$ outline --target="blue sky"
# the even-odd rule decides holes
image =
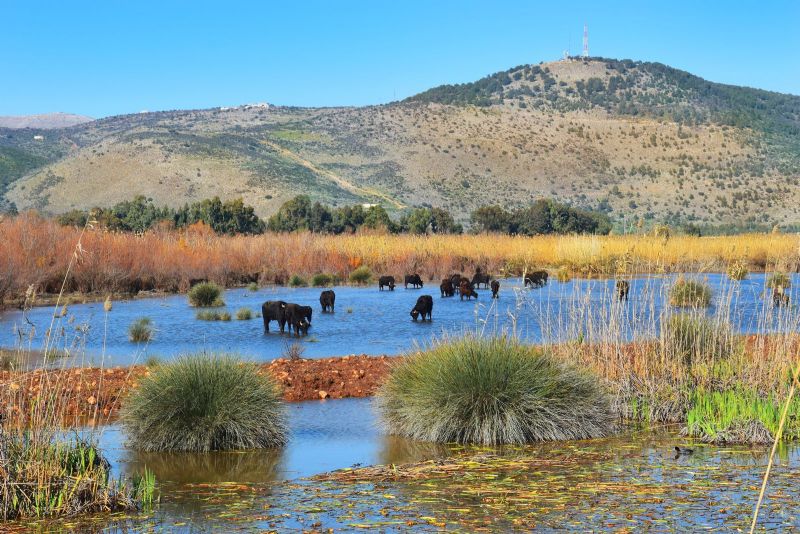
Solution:
[[[591,55],[663,62],[713,80],[800,95],[800,1],[649,1],[493,2],[461,1],[269,2],[228,0],[224,2],[152,0],[83,2],[0,0],[0,116],[62,111],[97,117],[148,110],[200,108],[264,101],[282,105],[316,106],[377,104],[399,99],[440,84],[466,82],[519,64],[555,60],[570,43],[573,53],[579,53],[584,22],[589,25]]]

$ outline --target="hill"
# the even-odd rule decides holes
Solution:
[[[53,129],[64,128],[92,121],[94,119],[84,116],[65,113],[52,113],[48,114],[44,114],[21,116],[0,116],[0,128],[19,129],[25,128],[42,129]]]
[[[463,221],[475,207],[496,202],[513,209],[541,197],[604,210],[617,220],[744,224],[796,223],[800,189],[800,97],[714,83],[660,64],[594,58],[515,67],[468,84],[441,86],[396,103],[358,108],[297,108],[262,105],[138,114],[112,117],[49,132],[43,141],[31,142],[30,131],[0,130],[0,180],[8,184],[6,197],[20,208],[31,207],[54,213],[97,205],[107,206],[140,193],[172,207],[218,194],[222,199],[241,196],[263,216],[273,213],[284,201],[302,192],[329,204],[380,203],[392,212],[419,205],[445,207]]]

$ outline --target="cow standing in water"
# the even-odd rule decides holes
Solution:
[[[547,283],[549,275],[548,275],[547,271],[542,270],[540,271],[535,271],[529,274],[524,277],[524,285],[533,287],[538,288],[544,287]]]
[[[619,302],[620,301],[628,301],[628,297],[630,288],[629,282],[622,280],[616,282],[616,289]]]
[[[441,281],[440,287],[441,297],[450,297],[454,296],[455,290],[451,281],[449,278],[446,278]]]
[[[500,284],[498,280],[492,280],[490,285],[492,293],[492,298],[496,299],[499,295],[498,296],[500,285]]]
[[[481,271],[480,267],[478,267],[471,281],[472,285],[477,288],[480,288],[480,285],[483,284],[485,288],[488,288],[491,280],[491,276]]]
[[[406,275],[404,281],[405,288],[408,289],[408,285],[411,284],[413,288],[423,288],[423,282],[420,276],[416,273],[412,275]]]
[[[416,303],[409,314],[415,322],[421,314],[423,322],[427,314],[429,320],[432,320],[433,297],[429,295],[423,295],[418,298]]]
[[[265,333],[269,333],[269,323],[274,320],[278,323],[281,333],[284,332],[286,321],[286,309],[287,303],[283,301],[267,301],[262,304],[262,315]]]
[[[311,307],[291,303],[287,303],[285,307],[286,317],[286,321],[289,326],[289,332],[291,332],[294,327],[295,334],[299,336],[300,334],[306,335],[311,324],[311,320],[313,312]]]
[[[469,301],[471,297],[478,298],[478,294],[474,289],[471,283],[465,278],[461,280],[460,289],[460,299],[463,300],[465,296]]]
[[[395,280],[393,276],[381,276],[378,282],[379,286],[379,290],[382,291],[387,286],[389,290],[393,291],[395,287]]]
[[[321,292],[320,299],[320,303],[322,308],[322,312],[324,313],[329,311],[332,312],[334,311],[335,301],[335,292],[332,290],[326,290]]]

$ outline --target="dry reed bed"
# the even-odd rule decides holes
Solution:
[[[424,279],[434,279],[453,272],[471,272],[477,265],[498,276],[520,274],[526,269],[564,266],[574,272],[586,275],[631,272],[699,271],[723,270],[733,262],[744,262],[751,270],[796,269],[800,259],[800,239],[794,234],[757,234],[702,238],[683,236],[668,238],[636,235],[614,236],[549,236],[527,237],[496,235],[424,236],[369,234],[331,236],[306,233],[247,236],[219,236],[200,224],[183,231],[157,229],[140,236],[89,229],[83,237],[76,264],[66,281],[66,291],[85,293],[135,293],[140,290],[185,291],[193,279],[209,279],[228,286],[254,281],[284,284],[292,274],[307,276],[317,273],[330,273],[345,279],[357,266],[366,265],[377,275],[419,272]],[[31,285],[40,293],[58,293],[80,231],[32,214],[25,214],[0,220],[0,299],[20,298]]]

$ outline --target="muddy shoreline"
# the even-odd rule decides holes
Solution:
[[[44,390],[56,396],[58,405],[66,422],[104,417],[111,418],[116,417],[130,390],[136,388],[139,380],[149,374],[154,368],[140,365],[131,367],[97,368],[75,368],[23,371],[0,371],[0,410],[14,418],[25,416]],[[353,355],[333,358],[288,360],[279,359],[259,365],[260,371],[271,375],[283,389],[284,400],[291,402],[373,396],[383,382],[394,362],[399,361],[400,357]]]

